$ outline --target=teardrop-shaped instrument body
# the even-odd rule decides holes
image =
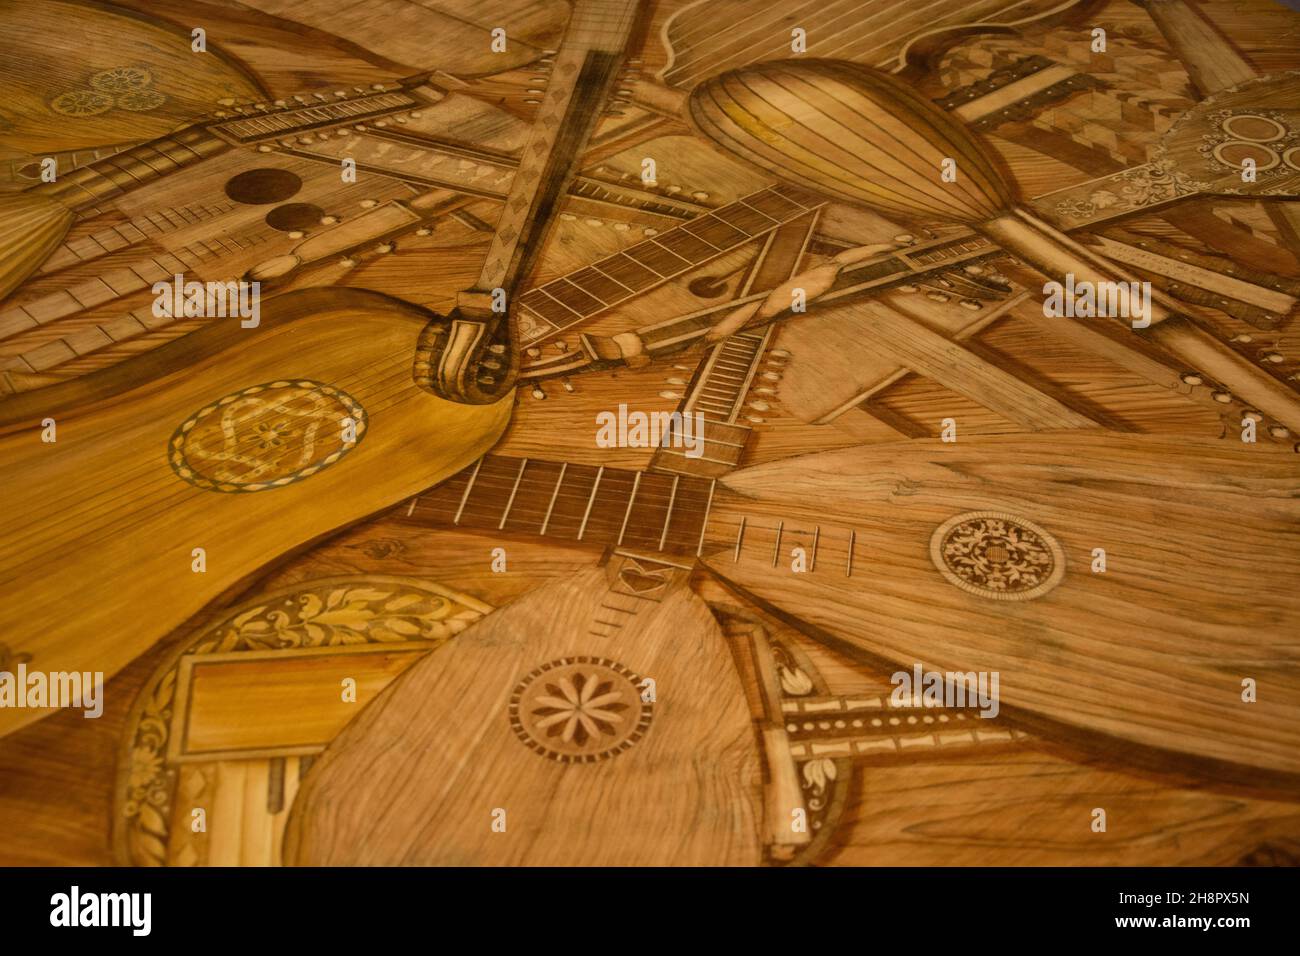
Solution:
[[[6,494],[0,518],[0,635],[13,653],[27,655],[30,670],[114,673],[152,644],[273,560],[434,484],[484,453],[502,433],[512,411],[511,397],[491,406],[455,405],[417,386],[412,368],[430,312],[386,296],[347,288],[288,293],[262,302],[260,326],[244,329],[237,318],[223,319],[150,353],[82,379],[13,397],[0,406],[0,484]],[[45,708],[0,708],[0,735],[49,713]]]
[[[841,200],[900,215],[975,224],[998,217],[1012,202],[1007,179],[966,127],[894,77],[854,64],[838,60],[802,59],[761,63],[715,76],[692,90],[687,113],[696,130],[726,151],[789,182],[800,183]],[[955,163],[956,180],[942,180],[945,162]]]
[[[302,783],[285,834],[285,861],[296,865],[755,865],[762,859],[758,833],[760,765],[756,737],[734,662],[719,627],[704,602],[685,586],[666,584],[672,569],[626,566],[592,570],[538,589],[474,625],[403,673],[333,741]]]
[[[1237,449],[1230,443],[1075,431],[1062,435],[967,437],[956,443],[924,440],[857,447],[742,469],[720,482],[705,560],[721,577],[884,671],[999,672],[1000,707],[1057,738],[1076,738],[1094,751],[1150,754],[1254,781],[1300,778],[1300,594],[1300,462],[1294,454],[1268,448]],[[794,574],[790,555],[796,546],[814,554],[810,571]]]

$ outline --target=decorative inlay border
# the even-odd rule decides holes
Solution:
[[[186,865],[172,842],[176,840],[195,842],[206,835],[192,833],[187,826],[173,833],[173,809],[177,798],[178,768],[167,761],[181,659],[186,656],[383,643],[415,642],[433,649],[490,613],[493,607],[440,585],[413,578],[371,575],[317,579],[264,595],[229,610],[185,640],[138,693],[127,722],[119,753],[112,820],[114,856],[119,865],[142,866],[190,865],[203,859],[202,847],[193,849]],[[201,776],[204,764],[191,763],[186,765]]]

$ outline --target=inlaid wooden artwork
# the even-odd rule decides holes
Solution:
[[[1276,0],[827,0],[367,0],[0,0],[0,802],[0,866],[1214,866],[1300,863],[1300,9]]]

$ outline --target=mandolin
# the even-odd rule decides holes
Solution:
[[[480,277],[446,317],[379,293],[337,288],[290,292],[263,302],[259,328],[221,322],[92,376],[17,396],[0,406],[0,478],[8,505],[0,521],[0,633],[31,670],[89,672],[107,677],[278,556],[288,554],[453,474],[492,447],[510,420],[518,361],[516,317],[509,299],[530,273],[561,197],[618,76],[637,6],[624,0],[585,0],[576,5]],[[50,712],[44,707],[0,710],[0,736]]]

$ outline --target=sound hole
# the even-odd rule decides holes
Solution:
[[[302,181],[299,176],[286,170],[271,168],[261,168],[241,173],[228,180],[224,189],[229,198],[240,203],[253,205],[283,202],[293,196],[301,189]]]
[[[168,448],[170,464],[178,476],[201,489],[226,493],[262,491],[277,488],[311,476],[337,462],[360,442],[368,426],[367,414],[355,398],[340,389],[313,380],[284,380],[257,385],[226,395],[194,413],[176,429]]]
[[[1236,168],[1243,168],[1245,159],[1254,160],[1257,171],[1262,172],[1269,170],[1278,165],[1280,161],[1278,154],[1270,148],[1258,143],[1230,141],[1214,147],[1213,155],[1221,162]]]
[[[954,516],[936,529],[931,539],[931,556],[937,568],[948,581],[968,593],[996,600],[1022,601],[1038,597],[1053,589],[1064,577],[1065,555],[1059,544],[1045,529],[1023,518],[995,512],[971,512]]]
[[[521,741],[537,754],[562,763],[591,763],[623,753],[642,737],[651,721],[652,707],[640,697],[640,677],[620,663],[601,658],[579,656],[549,662],[529,673],[513,692],[508,710],[511,726]]]
[[[277,207],[267,214],[264,221],[271,227],[284,232],[303,231],[320,225],[320,221],[324,214],[323,210],[316,205],[304,203],[292,203]]]

